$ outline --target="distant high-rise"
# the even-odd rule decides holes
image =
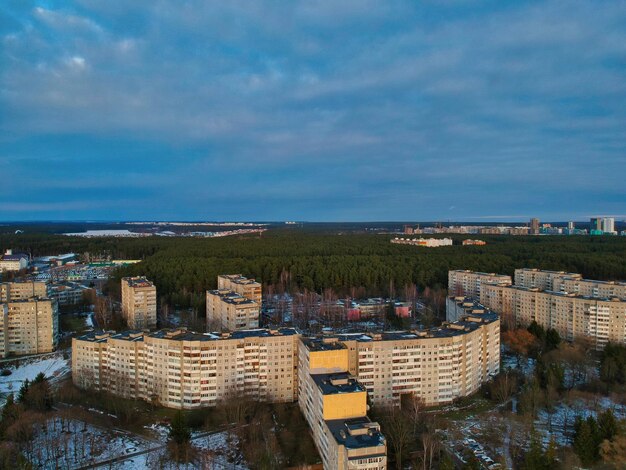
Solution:
[[[538,218],[532,218],[530,221],[530,233],[531,235],[535,235],[539,234],[539,226],[540,222]]]
[[[604,233],[611,233],[615,232],[615,219],[611,217],[606,217],[602,219],[602,223],[603,227],[602,228]]]
[[[603,232],[603,227],[602,218],[596,217],[594,217],[590,219],[590,234],[597,234]]]
[[[575,223],[573,221],[569,221],[571,222],[568,222],[568,229],[569,231],[573,231],[575,228]]]

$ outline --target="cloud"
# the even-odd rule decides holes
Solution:
[[[57,167],[53,162],[72,154],[73,168],[63,164],[56,173],[62,182],[69,171],[77,180],[92,181],[94,168],[100,172],[98,187],[118,187],[121,179],[130,193],[154,186],[154,218],[165,200],[194,212],[194,190],[207,200],[218,200],[230,211],[237,209],[238,193],[266,204],[255,213],[262,219],[265,212],[292,219],[300,201],[305,215],[321,219],[331,210],[336,218],[365,217],[371,219],[436,218],[454,208],[459,217],[538,211],[540,201],[579,206],[579,212],[623,212],[626,195],[621,179],[626,148],[626,82],[622,79],[626,70],[626,7],[623,3],[549,2],[314,2],[129,2],[118,0],[81,0],[50,3],[10,3],[1,19],[3,72],[0,76],[0,168],[42,182]],[[146,173],[148,183],[142,182],[138,161]],[[7,169],[1,162],[10,158],[14,165]],[[307,204],[317,196],[324,204]]]

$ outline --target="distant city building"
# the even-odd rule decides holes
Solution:
[[[238,293],[228,289],[222,289],[218,290],[211,290],[206,292],[206,316],[207,326],[209,330],[232,331],[258,328],[259,324],[260,308],[260,304]]]
[[[493,273],[476,272],[468,270],[450,270],[448,274],[448,291],[449,295],[460,296],[469,296],[478,298],[480,295],[481,285],[487,283],[494,283],[506,285],[510,285],[512,282],[511,276]]]
[[[58,309],[55,301],[45,298],[33,298],[29,299],[15,300],[0,304],[0,357],[6,357],[12,355],[18,355],[37,354],[51,352],[56,348],[58,339]]]
[[[615,227],[615,219],[612,217],[594,217],[590,219],[590,235],[597,235],[610,234],[614,235],[617,234]]]
[[[612,234],[616,233],[615,230],[615,219],[611,217],[606,217],[604,218],[603,219],[603,230],[605,233]]]
[[[412,239],[396,238],[391,240],[391,243],[397,244],[401,244],[419,246],[426,247],[430,247],[453,246],[453,240],[449,238],[445,238],[439,239],[435,238],[427,239],[422,238],[416,239]]]
[[[150,281],[144,277],[126,277],[121,279],[122,314],[129,327],[133,329],[152,329],[156,327],[157,323],[157,311],[156,286]]]
[[[479,246],[483,246],[487,244],[484,240],[482,240],[466,239],[462,241],[462,245],[467,246],[473,246],[471,245]]]
[[[537,235],[540,233],[539,226],[540,222],[538,218],[532,218],[530,221],[530,234],[533,235]]]
[[[0,257],[0,272],[11,271],[19,271],[28,267],[29,263],[29,255],[22,253],[15,253],[10,249],[6,249],[5,254]]]

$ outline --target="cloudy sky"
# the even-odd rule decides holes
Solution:
[[[54,1],[2,0],[0,12],[0,220],[59,219],[306,220],[523,220],[535,215],[545,220],[583,219],[591,215],[626,215],[626,1],[404,1],[342,0],[276,1],[92,0]]]

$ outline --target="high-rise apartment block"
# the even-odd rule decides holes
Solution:
[[[116,334],[92,332],[72,340],[72,368],[74,384],[82,388],[102,390],[127,398],[135,398],[155,402],[167,407],[185,409],[215,406],[222,400],[246,397],[269,402],[292,402],[297,399],[297,355],[299,335],[295,329],[285,328],[278,330],[249,330],[220,335],[191,333],[184,330],[162,330],[151,333],[132,331]]]
[[[386,441],[378,425],[367,418],[368,398],[376,406],[399,406],[403,395],[421,398],[428,405],[447,403],[474,392],[499,370],[500,332],[498,316],[490,312],[472,312],[457,321],[429,331],[370,334],[346,334],[316,338],[302,338],[296,330],[289,328],[277,330],[245,330],[220,334],[200,334],[179,330],[163,330],[150,333],[131,331],[120,333],[91,332],[72,340],[72,371],[74,384],[82,388],[106,391],[123,397],[141,399],[172,408],[189,409],[219,405],[220,401],[245,397],[268,402],[298,402],[310,426],[314,440],[322,456],[325,469],[386,469]]]
[[[612,217],[594,217],[590,219],[590,235],[614,234],[618,234],[615,230],[615,219]]]
[[[380,430],[378,423],[371,422],[367,416],[367,390],[357,379],[347,372],[350,363],[348,347],[341,342],[310,339],[304,339],[300,342],[298,365],[298,402],[301,410],[311,429],[313,439],[322,458],[324,469],[386,469],[386,441]]]
[[[512,282],[511,276],[493,273],[476,272],[468,270],[450,270],[448,274],[448,294],[456,296],[466,296],[479,297],[482,283],[495,283],[509,286]]]
[[[298,364],[290,362],[292,356],[304,345],[317,366],[309,366],[311,373],[349,372],[365,387],[373,404],[384,406],[399,405],[402,394],[413,394],[422,398],[429,405],[448,403],[459,397],[470,394],[499,369],[499,320],[497,315],[487,312],[468,314],[456,322],[428,331],[393,332],[378,334],[344,334],[331,337],[307,339],[303,344],[298,343],[296,330],[246,330],[216,335],[163,330],[152,333],[134,331],[117,334],[91,332],[73,340],[73,370],[75,383],[86,388],[97,386],[120,395],[148,399],[158,390],[159,401],[165,406],[187,408],[210,405],[227,396],[257,391],[258,399],[270,401],[293,401],[297,395]],[[197,395],[181,394],[181,387],[199,393],[200,402]],[[319,355],[312,344],[324,344]],[[289,386],[294,387],[295,394],[289,394]]]
[[[0,283],[0,302],[5,302],[21,300],[25,300],[33,298],[48,298],[48,293],[47,284],[44,282],[31,281],[27,282],[10,282]]]
[[[0,304],[0,357],[6,357],[10,355],[21,355],[51,352],[56,348],[58,339],[58,310],[56,302],[50,299],[36,297],[28,299],[14,300]]]
[[[122,314],[129,327],[133,329],[152,329],[156,327],[157,321],[157,311],[156,286],[144,277],[126,277],[121,279]]]
[[[207,291],[206,296],[206,311],[207,325],[209,330],[234,331],[244,329],[253,329],[259,327],[260,304],[231,290],[226,289]]]
[[[253,279],[249,279],[239,274],[235,274],[231,275],[218,275],[218,290],[231,290],[255,302],[260,306],[262,301],[262,285]]]
[[[554,328],[565,340],[583,339],[596,349],[603,349],[608,342],[626,343],[626,300],[617,297],[609,298],[598,298],[583,296],[571,293],[547,291],[529,287],[490,285],[482,285],[480,303],[499,313],[505,321],[510,321],[522,327],[528,326],[533,320],[545,328]]]
[[[543,289],[542,290],[558,291],[563,279],[567,278],[578,279],[582,279],[582,275],[575,273],[570,273],[562,271],[555,271],[524,268],[520,269],[516,269],[514,275],[515,286]]]

